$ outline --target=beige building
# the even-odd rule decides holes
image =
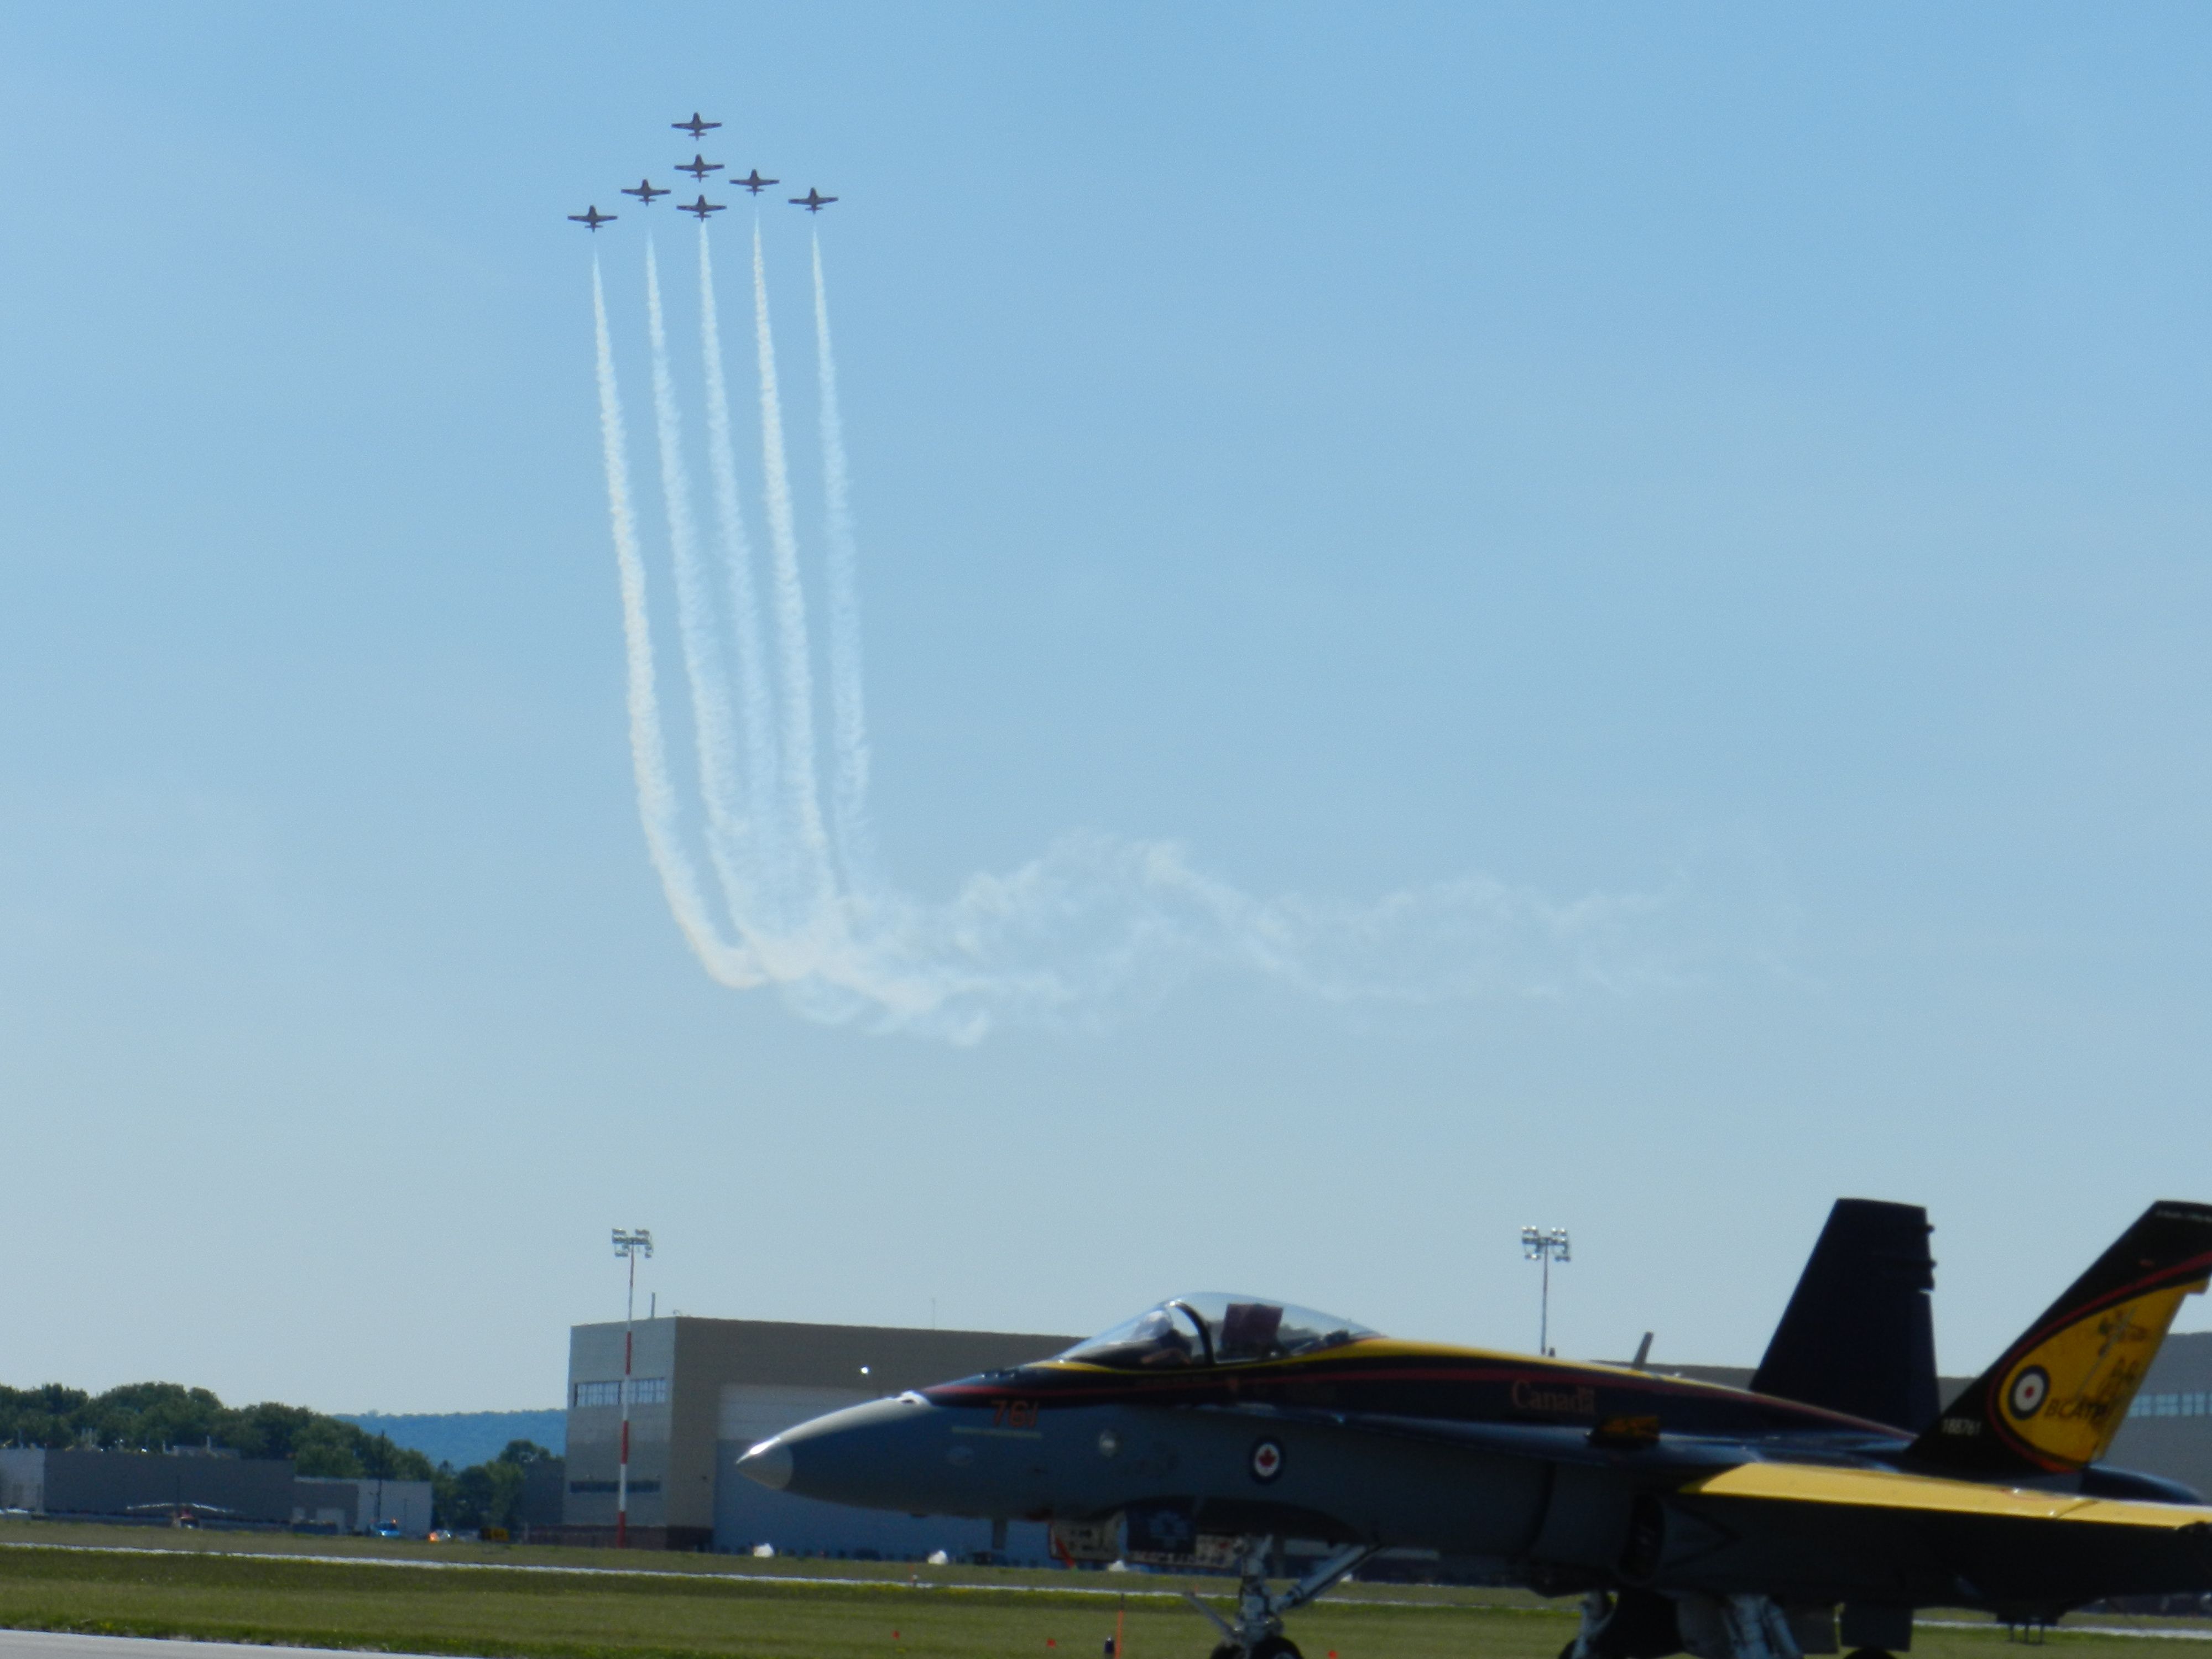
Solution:
[[[679,1316],[637,1322],[630,1369],[629,1525],[634,1543],[647,1547],[736,1550],[766,1542],[784,1552],[920,1555],[939,1547],[961,1554],[1008,1547],[987,1523],[874,1515],[769,1492],[734,1472],[736,1459],[757,1442],[829,1410],[1057,1353],[1079,1340],[1070,1336],[709,1319]],[[565,1534],[575,1542],[598,1542],[616,1527],[625,1327],[615,1322],[572,1327],[567,1406]],[[1036,1538],[1020,1553],[1042,1555],[1042,1528]]]

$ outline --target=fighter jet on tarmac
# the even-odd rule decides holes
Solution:
[[[703,225],[708,215],[714,212],[724,210],[724,205],[709,203],[702,192],[693,204],[679,204],[679,210],[695,215]]]
[[[797,198],[789,198],[790,204],[802,206],[811,214],[819,212],[823,207],[835,202],[840,198],[821,196],[817,190],[811,186],[806,197]],[[775,182],[772,180],[763,180],[763,184]]]
[[[755,167],[745,179],[729,181],[742,187],[757,196],[766,187],[778,184],[780,180],[771,178],[763,178]]]
[[[705,131],[720,127],[722,124],[719,122],[702,120],[699,113],[696,112],[690,120],[671,124],[674,129],[689,132],[696,142]]]
[[[691,163],[678,164],[677,170],[692,174],[696,182],[703,184],[705,176],[710,172],[722,169],[723,164],[705,162],[702,155],[696,153],[694,160]]]
[[[649,207],[655,198],[671,193],[667,189],[650,186],[649,179],[641,179],[639,187],[623,187],[623,193],[640,198],[643,205]]]
[[[1911,1647],[1916,1607],[1976,1607],[2032,1628],[2103,1598],[2212,1591],[2212,1507],[2178,1483],[2101,1464],[2182,1301],[2212,1279],[2212,1206],[2164,1201],[2152,1206],[1965,1392],[1940,1407],[1935,1370],[1926,1212],[1915,1206],[1844,1199],[1836,1205],[1747,1390],[1626,1367],[1391,1340],[1349,1321],[1263,1298],[1207,1293],[1170,1300],[1055,1358],[855,1406],[800,1425],[750,1449],[737,1467],[761,1484],[799,1496],[910,1513],[1051,1521],[1062,1554],[1154,1561],[1235,1560],[1242,1583],[1233,1618],[1198,1604],[1219,1631],[1213,1659],[1297,1659],[1282,1620],[1386,1548],[1437,1551],[1482,1580],[1581,1598],[1582,1624],[1561,1659],[1791,1659],[1855,1648],[1854,1659],[1881,1659]],[[1291,1540],[1304,1540],[1305,1577],[1275,1590]]]
[[[619,216],[615,215],[600,215],[594,205],[589,207],[585,216],[567,216],[572,222],[586,223],[594,234],[602,223],[613,222]]]

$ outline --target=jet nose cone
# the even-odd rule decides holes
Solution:
[[[790,1483],[794,1468],[792,1451],[779,1438],[772,1438],[754,1446],[738,1459],[736,1466],[738,1471],[755,1481],[773,1490],[783,1490]]]

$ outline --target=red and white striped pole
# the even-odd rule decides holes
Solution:
[[[636,1259],[641,1251],[649,1259],[653,1250],[649,1230],[641,1229],[627,1231],[617,1228],[612,1233],[614,1253],[627,1259],[628,1273],[623,1374],[620,1386],[621,1420],[617,1488],[617,1549],[627,1548],[627,1540],[630,1415],[634,1348],[634,1307]]]

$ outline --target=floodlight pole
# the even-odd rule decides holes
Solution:
[[[1524,1259],[1540,1261],[1541,1267],[1541,1286],[1540,1309],[1540,1355],[1548,1356],[1548,1270],[1554,1258],[1564,1266],[1571,1261],[1570,1234],[1565,1228],[1555,1228],[1547,1231],[1533,1225],[1522,1229],[1521,1237]]]
[[[617,1488],[617,1549],[626,1548],[628,1509],[630,1414],[634,1345],[634,1310],[636,1260],[641,1252],[649,1259],[653,1252],[650,1231],[643,1229],[627,1231],[617,1228],[611,1231],[614,1254],[626,1259],[628,1268],[623,1374],[620,1387],[621,1420]]]

